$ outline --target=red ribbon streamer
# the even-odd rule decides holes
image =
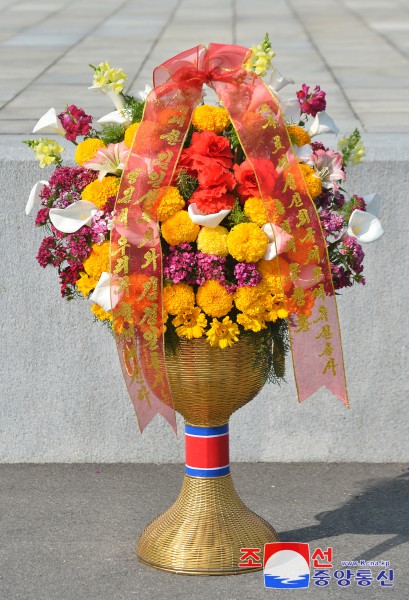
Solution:
[[[290,297],[293,313],[289,320],[294,370],[299,400],[304,400],[324,385],[348,405],[338,316],[326,244],[316,209],[308,193],[288,136],[287,129],[276,98],[259,77],[242,66],[251,52],[245,47],[230,45],[210,44],[208,48],[199,45],[174,57],[154,70],[154,88],[147,98],[143,119],[137,131],[123,174],[115,208],[114,226],[111,235],[111,293],[117,345],[125,380],[136,411],[141,432],[157,413],[161,413],[176,430],[174,409],[165,367],[162,295],[162,254],[155,210],[161,190],[171,183],[194,108],[200,100],[203,83],[213,88],[227,111],[239,137],[246,156],[254,171],[262,200],[273,198],[284,211],[281,224],[294,237],[294,248],[286,255],[291,257],[291,275],[281,273],[282,288]],[[265,202],[270,222],[275,219],[270,202]]]

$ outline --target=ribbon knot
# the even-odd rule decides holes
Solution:
[[[153,77],[154,86],[159,97],[171,90],[185,86],[201,87],[206,83],[210,88],[215,81],[240,83],[249,73],[242,66],[249,58],[252,51],[242,46],[218,44],[211,43],[207,49],[203,44],[184,52],[165,62],[154,70]]]

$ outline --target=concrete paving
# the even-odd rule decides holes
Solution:
[[[88,64],[108,60],[111,64],[121,66],[128,74],[131,91],[151,81],[152,68],[171,56],[201,42],[232,42],[247,45],[257,44],[268,30],[277,55],[276,64],[285,74],[294,78],[298,84],[287,90],[292,92],[304,82],[313,85],[319,82],[328,93],[328,110],[343,132],[359,125],[364,132],[409,132],[409,0],[273,0],[234,0],[222,2],[218,0],[111,0],[105,3],[98,0],[0,0],[0,131],[4,134],[29,134],[35,121],[51,106],[61,109],[73,102],[100,116],[110,110],[106,97],[86,91],[92,77]]]
[[[176,497],[181,484],[183,469],[181,465],[129,465],[83,464],[79,465],[3,465],[0,469],[1,506],[0,595],[2,600],[154,600],[187,600],[193,598],[208,600],[252,600],[260,598],[288,598],[290,591],[264,590],[261,572],[234,577],[191,577],[160,572],[138,563],[134,554],[135,540],[147,523],[169,506]],[[353,579],[349,588],[340,587],[333,577],[324,589],[314,585],[301,593],[304,599],[341,599],[364,596],[371,600],[381,599],[406,600],[409,586],[409,526],[408,503],[409,467],[404,464],[285,464],[250,463],[233,465],[233,475],[237,489],[244,502],[275,526],[282,541],[308,542],[311,549],[333,547],[334,571],[341,568],[341,561],[365,560],[377,561],[388,560],[395,576],[393,587],[381,587],[375,580],[368,589],[362,590]],[[370,567],[374,577],[381,567]]]

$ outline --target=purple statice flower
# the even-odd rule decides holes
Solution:
[[[91,254],[91,248],[87,239],[89,231],[88,227],[84,227],[72,234],[68,234],[64,240],[67,254],[66,255],[66,259],[69,265],[73,267],[79,263],[81,263]]]
[[[313,151],[319,150],[323,150],[325,151],[329,148],[326,148],[322,142],[315,141],[311,142],[311,144]]]
[[[363,269],[363,265],[364,253],[362,247],[356,238],[344,235],[342,239],[342,243],[339,252],[343,255],[347,257],[352,270],[357,274],[362,273]]]
[[[198,285],[203,285],[205,281],[210,279],[218,281],[222,283],[225,279],[225,271],[226,257],[222,257],[215,255],[206,254],[198,251],[197,256],[197,276],[196,281]]]
[[[325,110],[326,106],[325,92],[320,89],[320,86],[316,85],[314,89],[311,93],[309,86],[302,84],[302,89],[297,92],[297,96],[300,107],[303,112],[308,115],[315,117],[317,113]]]
[[[104,210],[99,210],[93,215],[90,227],[91,237],[93,243],[101,244],[106,240],[108,232],[110,231],[112,222],[112,214],[106,214]]]
[[[81,200],[81,194],[77,191],[73,190],[69,190],[61,193],[53,203],[52,208],[65,208],[70,205],[77,201]]]
[[[353,280],[351,272],[346,269],[345,267],[331,263],[331,270],[334,289],[337,290],[347,287],[351,287],[353,284]]]
[[[44,187],[40,195],[43,200],[42,205],[48,205],[48,202],[51,198],[58,197],[64,192],[73,191],[81,192],[86,186],[97,178],[97,173],[88,169],[81,167],[69,167],[65,166],[56,168],[49,180],[49,185]]]
[[[175,284],[184,281],[192,286],[196,282],[196,278],[195,274],[196,270],[196,255],[190,243],[183,243],[176,246],[170,246],[169,252],[168,256],[164,256],[163,265],[163,270],[165,279]]]
[[[78,136],[85,136],[90,132],[91,128],[92,116],[87,115],[83,109],[79,108],[74,105],[67,106],[66,110],[58,115],[58,116],[65,131],[66,131],[65,138],[70,141],[75,142]]]
[[[343,230],[344,226],[344,217],[336,212],[327,209],[320,211],[319,215],[322,227],[325,235],[327,236],[339,234]]]
[[[35,224],[36,226],[40,226],[44,225],[48,222],[49,218],[49,209],[47,208],[41,208],[38,212],[35,220]]]
[[[81,263],[74,264],[76,265],[65,267],[60,273],[61,293],[62,297],[69,299],[74,297],[75,289],[75,285],[80,276],[80,272],[83,271],[83,264]]]
[[[234,274],[236,278],[238,287],[253,287],[257,285],[261,282],[262,276],[257,270],[256,263],[248,263],[240,262],[235,265],[234,270]]]
[[[36,258],[39,264],[44,268],[48,265],[51,265],[55,267],[59,267],[65,261],[66,257],[66,252],[64,248],[54,236],[48,236],[43,239],[40,245]]]
[[[345,196],[341,193],[338,191],[333,195],[333,199],[335,206],[339,209],[340,209],[344,206],[345,202]]]

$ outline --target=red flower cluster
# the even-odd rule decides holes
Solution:
[[[259,179],[257,179],[250,162],[246,160],[239,165],[234,165],[234,171],[238,184],[237,192],[243,201],[252,196],[260,196],[260,188],[263,196],[273,196],[277,177],[273,169],[271,162],[267,159],[258,159],[253,161],[254,167],[258,167]]]
[[[69,105],[66,110],[58,115],[62,125],[66,132],[65,138],[75,143],[77,137],[87,135],[91,129],[92,116],[86,115],[84,110],[79,108],[74,105]]]
[[[315,117],[318,112],[325,110],[326,106],[326,93],[319,88],[321,87],[317,85],[311,93],[310,88],[306,84],[302,84],[302,89],[297,92],[297,96],[301,110],[306,114]]]
[[[195,203],[200,210],[207,214],[213,214],[225,209],[231,209],[236,201],[232,193],[236,185],[236,181],[231,170],[233,163],[233,156],[229,142],[225,137],[217,135],[209,130],[192,134],[191,145],[182,152],[179,163],[179,168],[185,169],[190,175],[198,179],[199,185],[190,199],[190,203]]]

